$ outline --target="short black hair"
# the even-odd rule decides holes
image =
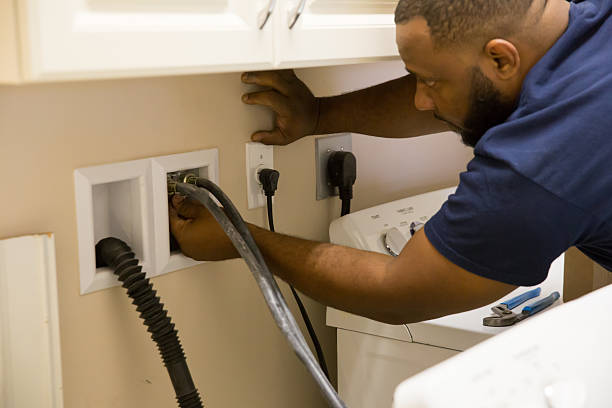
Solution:
[[[427,21],[435,47],[439,48],[474,41],[489,40],[498,37],[507,37],[517,32],[521,27],[534,0],[400,0],[395,13],[395,24],[401,24],[406,23],[416,17],[422,17]]]

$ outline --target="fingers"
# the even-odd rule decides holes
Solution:
[[[243,95],[242,99],[244,103],[252,105],[262,105],[270,108],[279,115],[286,116],[289,114],[289,101],[287,97],[273,90],[261,91]]]
[[[189,221],[179,217],[178,213],[175,208],[171,205],[169,208],[169,217],[170,229],[175,238],[179,241],[185,228]]]
[[[255,133],[250,137],[253,142],[258,142],[262,143],[266,145],[284,145],[288,144],[287,138],[283,135],[279,128],[277,128],[271,131],[259,131]]]
[[[283,71],[273,71],[249,72],[242,74],[242,82],[249,84],[254,84],[267,87],[271,87],[287,97],[291,91],[291,82],[295,76],[292,70],[285,70]]]
[[[177,215],[183,218],[191,219],[199,217],[205,209],[201,204],[195,201],[179,195],[174,195],[172,199],[172,204],[171,208],[175,209]]]

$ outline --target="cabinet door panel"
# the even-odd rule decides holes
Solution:
[[[395,41],[394,8],[397,2],[384,0],[304,0],[303,10],[293,28],[288,29],[301,5],[301,0],[286,0],[278,17],[277,28],[286,33],[278,37],[277,62],[280,66],[303,66],[358,62],[384,58],[397,58],[398,53]]]
[[[25,75],[27,80],[90,78],[239,70],[271,67],[273,59],[271,23],[260,31],[258,21],[259,13],[268,6],[269,0],[25,0],[21,5],[21,10],[25,55]]]

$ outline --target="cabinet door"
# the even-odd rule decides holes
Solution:
[[[385,58],[396,58],[398,53],[395,41],[394,11],[397,1],[381,0],[284,0],[277,21],[277,30],[284,33],[278,36],[277,64],[282,67],[289,67],[338,64],[343,63],[364,62],[370,60]],[[288,28],[293,24],[293,28]]]
[[[26,80],[69,79],[209,72],[272,67],[273,57],[272,27],[270,22],[260,31],[263,14],[272,0],[22,0],[19,11],[24,51],[24,75]]]

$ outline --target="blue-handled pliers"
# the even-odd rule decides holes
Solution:
[[[551,305],[560,298],[559,292],[554,292],[549,296],[523,308],[522,312],[518,315],[510,310],[528,300],[539,296],[541,292],[541,288],[536,288],[516,297],[506,301],[492,308],[494,315],[483,318],[483,325],[488,326],[499,327],[510,326],[546,308]]]

